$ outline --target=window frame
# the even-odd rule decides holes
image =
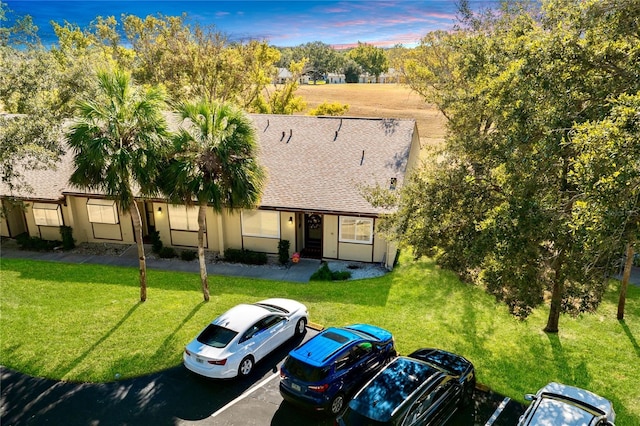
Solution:
[[[116,204],[116,200],[102,199],[88,199],[86,205],[88,220],[91,223],[108,224],[115,225],[120,223]]]
[[[168,207],[169,226],[171,231],[181,231],[196,232],[199,230],[198,219],[199,207],[193,206],[188,206],[180,204],[176,205],[169,204]],[[176,218],[178,223],[176,225]],[[206,223],[205,225],[205,231],[206,229]]]
[[[270,238],[279,239],[281,235],[280,213],[278,211],[264,210],[242,210],[241,215],[241,231],[243,237],[249,237]],[[266,233],[264,225],[265,220],[264,219],[270,216],[272,216],[271,220],[275,220],[275,233]],[[256,227],[249,227],[249,225],[256,225],[251,223],[258,215],[260,218],[260,223],[259,230],[255,231]]]
[[[38,226],[47,226],[58,227],[64,225],[60,204],[42,203],[33,203],[32,208],[32,212],[35,223]]]
[[[374,225],[374,218],[367,217],[347,216],[340,216],[339,223],[339,242],[348,243],[362,244],[366,244],[370,245],[373,243]],[[369,222],[368,229],[368,240],[358,239],[358,231],[359,223],[357,222]],[[345,237],[343,234],[344,228],[347,226],[344,222],[348,220],[354,222],[353,225],[347,225],[349,226],[354,226],[354,231],[353,238],[348,238],[352,236]],[[360,224],[361,227],[364,224]]]

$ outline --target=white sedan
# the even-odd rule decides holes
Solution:
[[[519,419],[518,426],[613,426],[616,417],[612,402],[587,390],[555,382],[551,382],[538,391],[535,395],[531,394],[525,395],[525,399],[533,402]]]
[[[212,378],[229,378],[249,375],[256,363],[291,338],[305,333],[308,320],[308,312],[306,306],[294,300],[281,298],[271,298],[254,303],[237,305],[218,317],[199,333],[199,335],[186,346],[183,356],[183,361],[186,368],[200,375]]]

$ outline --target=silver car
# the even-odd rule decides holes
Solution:
[[[608,400],[587,390],[559,383],[551,382],[538,391],[535,395],[531,394],[525,395],[525,399],[532,402],[523,415],[519,419],[518,426],[614,426],[615,414],[612,403]]]

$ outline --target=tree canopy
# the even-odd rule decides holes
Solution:
[[[449,121],[445,146],[404,188],[398,214],[388,220],[383,230],[414,249],[417,255],[435,255],[439,263],[482,285],[510,306],[513,313],[525,317],[544,300],[551,301],[546,331],[557,332],[560,313],[593,309],[599,302],[607,284],[606,277],[624,249],[624,244],[593,244],[597,237],[577,213],[582,199],[590,194],[577,176],[584,172],[577,164],[587,148],[575,142],[573,136],[582,123],[604,121],[612,112],[611,99],[640,91],[638,2],[550,0],[541,3],[502,2],[500,9],[472,13],[464,1],[461,6],[460,23],[455,32],[430,32],[413,52],[406,66],[406,78],[413,89],[438,106]],[[628,184],[623,178],[615,184]]]
[[[389,65],[387,57],[383,49],[369,44],[358,42],[358,46],[348,53],[349,58],[353,60],[367,73],[374,76],[377,82],[380,75],[389,70]]]

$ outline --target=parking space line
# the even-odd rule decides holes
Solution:
[[[485,426],[491,426],[496,420],[500,414],[504,409],[510,400],[509,396],[504,398],[504,399],[498,407],[494,412],[490,419],[485,423]]]
[[[277,377],[281,374],[278,372],[269,377],[268,377],[258,384],[252,388],[242,394],[235,399],[230,402],[217,411],[213,413],[210,417],[215,417],[224,411],[242,400],[247,397],[252,393],[265,385],[270,381]]]

